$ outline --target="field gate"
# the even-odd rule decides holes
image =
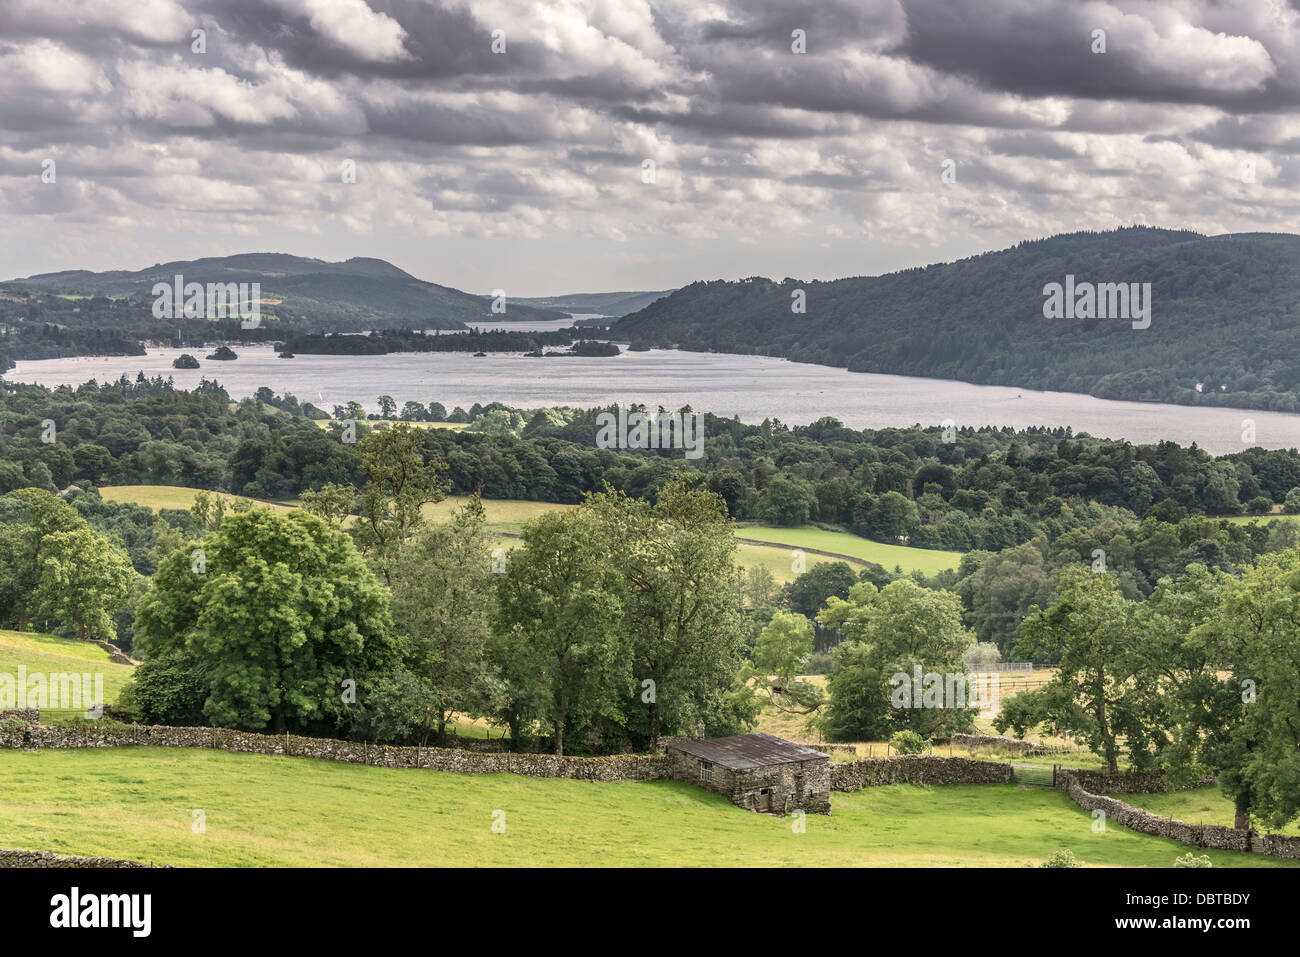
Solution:
[[[1058,765],[1054,764],[1050,768],[1034,765],[1013,764],[1013,783],[1030,786],[1056,787],[1058,770]]]

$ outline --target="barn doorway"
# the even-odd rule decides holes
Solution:
[[[770,811],[771,801],[770,789],[763,788],[759,791],[757,799],[757,810],[760,812],[766,812]]]

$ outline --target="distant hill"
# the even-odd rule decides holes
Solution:
[[[340,263],[276,253],[254,253],[165,263],[139,270],[96,272],[73,270],[38,275],[5,282],[6,288],[69,295],[102,294],[109,297],[151,297],[152,286],[181,274],[186,282],[259,282],[264,303],[261,310],[273,320],[287,320],[288,327],[349,331],[407,326],[461,330],[471,323],[498,322],[503,318],[490,312],[490,298],[420,280],[388,262],[371,258],[353,258]],[[564,311],[510,302],[510,320],[544,321],[566,318]]]
[[[554,309],[573,314],[592,314],[608,317],[621,317],[644,308],[653,302],[670,294],[672,290],[651,292],[578,293],[552,297],[527,298],[514,301],[540,308]]]
[[[819,281],[753,279],[693,283],[614,323],[614,335],[637,345],[777,356],[853,370],[1087,393],[1100,397],[1300,411],[1300,237],[1287,234],[1238,234],[1209,237],[1191,232],[1135,227],[1103,232],[1083,232],[1024,242],[1006,250],[881,276]],[[1152,310],[1150,328],[1138,329],[1123,319],[1045,318],[1044,287],[1051,283],[1065,284],[1067,273],[1078,283],[1151,283]],[[807,312],[792,312],[792,300],[802,289]]]

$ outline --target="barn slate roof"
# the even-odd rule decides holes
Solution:
[[[734,770],[739,770],[828,758],[828,755],[807,747],[793,743],[766,733],[754,733],[744,735],[698,740],[679,739],[667,743],[665,747],[689,754]]]

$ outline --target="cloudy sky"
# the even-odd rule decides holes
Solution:
[[[171,259],[254,251],[385,258],[425,279],[479,292],[501,287],[512,295],[673,287],[700,278],[858,276],[963,256],[1056,232],[1142,222],[1209,232],[1300,231],[1300,14],[1284,0],[510,0],[4,0],[0,5],[0,277],[69,268],[136,268]]]

